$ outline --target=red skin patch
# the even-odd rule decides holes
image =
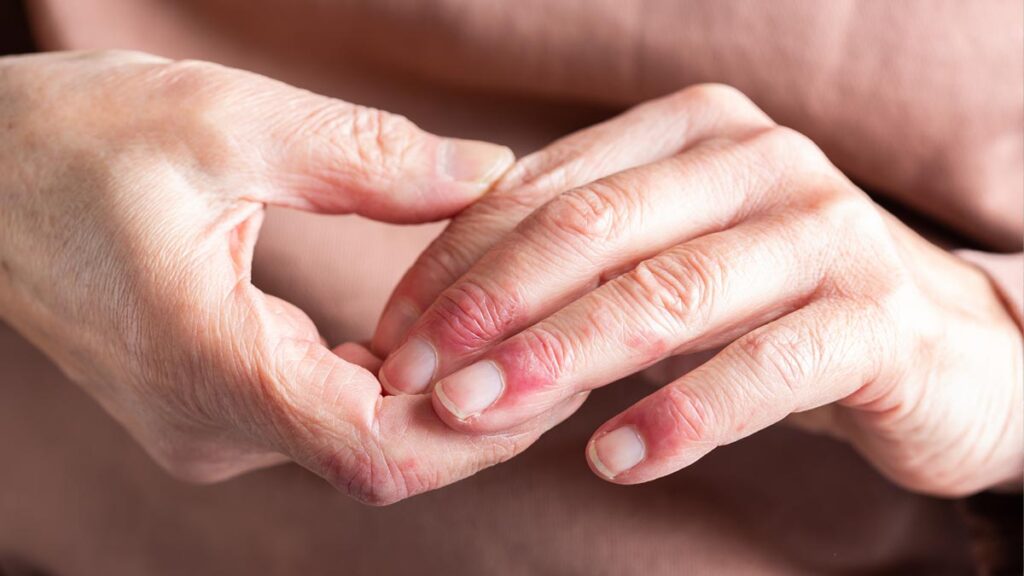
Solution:
[[[423,331],[434,344],[442,356],[461,358],[479,351],[489,345],[519,324],[523,315],[522,304],[512,296],[502,297],[499,302],[482,289],[471,284],[463,283],[454,290],[447,291],[438,301]]]
[[[671,347],[668,341],[662,335],[649,331],[639,333],[633,333],[627,338],[626,343],[630,350],[636,353],[632,359],[635,367],[646,366],[654,363],[663,359],[669,355],[671,351]]]
[[[523,338],[513,338],[495,349],[489,356],[501,368],[505,381],[505,393],[501,401],[503,405],[508,401],[550,389],[555,381],[555,375],[551,373],[549,365],[538,360],[535,350],[528,345]]]

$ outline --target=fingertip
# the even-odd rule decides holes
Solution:
[[[387,395],[394,396],[401,396],[406,394],[400,390],[390,385],[385,371],[382,367],[378,372],[378,379],[382,389]]]
[[[588,444],[586,455],[591,468],[596,474],[606,480],[618,483],[627,483],[625,476],[639,465],[644,462],[647,457],[647,445],[638,429],[631,425],[624,425],[607,432],[597,432]]]
[[[473,434],[481,433],[476,427],[477,422],[472,419],[466,419],[460,418],[457,414],[457,409],[440,386],[435,386],[431,396],[432,403],[434,411],[437,416],[447,427],[460,433]]]
[[[502,176],[515,163],[515,156],[511,149],[505,146],[482,141],[447,138],[442,140],[438,153],[439,171],[453,181],[479,185],[481,193]]]
[[[364,346],[358,343],[352,342],[346,342],[336,347],[332,350],[334,354],[346,361],[361,367],[375,374],[381,367],[383,361]]]
[[[381,357],[385,357],[393,351],[403,340],[412,326],[421,315],[419,309],[406,299],[398,299],[387,305],[382,314],[373,338],[372,345],[373,352]]]
[[[422,394],[429,390],[430,385],[433,381],[437,370],[437,352],[431,344],[422,338],[410,338],[385,360],[380,370],[380,379],[383,386],[393,394]]]
[[[445,409],[455,418],[462,422],[478,416],[497,402],[501,397],[505,389],[504,377],[501,370],[495,362],[486,360],[477,362],[461,369],[438,382],[434,389],[434,395]]]

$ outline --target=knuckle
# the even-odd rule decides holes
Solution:
[[[337,490],[350,497],[368,505],[381,506],[392,504],[404,498],[406,494],[402,493],[389,468],[382,464],[381,455],[372,453],[365,447],[375,445],[371,442],[352,448],[344,452],[332,452],[321,458],[320,467],[322,476]]]
[[[163,59],[154,55],[140,51],[128,49],[114,48],[103,48],[101,49],[84,50],[73,54],[75,59],[98,62],[113,62],[117,63],[140,62],[151,62],[162,61]]]
[[[868,293],[861,301],[853,300],[867,327],[861,341],[873,352],[868,356],[877,360],[870,373],[880,373],[883,365],[901,365],[896,359],[903,357],[934,359],[948,335],[947,330],[943,323],[933,312],[927,298],[905,273],[880,276],[869,279]],[[934,366],[931,361],[924,364]]]
[[[468,243],[464,241],[464,236],[452,225],[427,248],[419,258],[416,267],[432,285],[439,286],[449,285],[459,278],[474,260],[468,252]]]
[[[316,128],[327,141],[337,140],[338,128],[346,128],[355,146],[355,152],[361,164],[382,173],[394,173],[403,163],[403,159],[411,153],[419,141],[414,136],[419,132],[412,122],[403,116],[389,113],[373,108],[363,107],[347,108],[332,102],[327,106],[331,111],[323,115],[319,124]]]
[[[703,83],[688,87],[676,93],[679,106],[687,110],[696,107],[702,107],[732,111],[739,109],[757,108],[753,102],[741,91],[730,85],[718,83]]]
[[[196,60],[179,60],[170,62],[151,68],[148,72],[148,85],[154,89],[157,97],[170,106],[168,114],[186,114],[185,118],[196,119],[207,119],[212,112],[221,110],[221,89],[230,75],[224,67],[213,63]]]
[[[442,327],[449,344],[457,348],[473,350],[499,337],[516,324],[521,313],[522,305],[521,300],[514,294],[498,294],[495,290],[470,280],[465,280],[443,292],[437,301],[436,316]]]
[[[800,132],[785,126],[774,126],[769,129],[752,136],[751,141],[763,154],[767,165],[783,166],[803,174],[812,174],[830,172],[834,170],[829,160],[817,145],[811,139]]]
[[[237,154],[238,143],[228,128],[239,124],[232,119],[244,108],[238,100],[241,95],[233,89],[235,74],[228,69],[213,63],[195,60],[170,61],[150,67],[143,74],[142,90],[133,97],[146,100],[150,115],[147,120],[132,126],[138,137],[145,137],[148,145],[157,145],[164,154],[186,154],[206,170],[224,169],[228,160]],[[185,138],[175,137],[174,134],[185,134]]]
[[[660,404],[660,414],[656,417],[663,423],[658,427],[664,427],[663,437],[672,438],[683,443],[699,443],[708,441],[713,433],[713,412],[707,402],[698,395],[681,386],[671,386],[666,388],[663,400]]]
[[[478,202],[467,208],[464,214],[471,215],[480,221],[498,225],[502,228],[509,228],[538,209],[543,203],[549,200],[551,195],[550,191],[535,183],[528,183],[512,188],[500,188],[488,194],[485,201]],[[460,219],[466,217],[460,215]]]
[[[674,258],[657,258],[641,262],[628,277],[638,293],[634,296],[641,300],[673,330],[684,324],[704,322],[711,315],[715,291],[725,282],[725,272],[715,259],[700,251],[686,250],[677,253]]]
[[[631,200],[633,193],[622,187],[605,180],[575,189],[559,196],[538,213],[539,224],[543,230],[548,231],[569,242],[574,249],[585,248],[597,248],[620,237],[638,203]]]
[[[518,340],[519,344],[524,350],[527,364],[524,368],[543,387],[553,387],[558,381],[562,375],[570,372],[574,357],[574,352],[577,348],[564,333],[549,327],[538,326],[522,333]]]
[[[808,333],[786,328],[774,327],[769,330],[762,330],[751,333],[737,341],[737,349],[741,357],[762,384],[781,384],[794,391],[808,380],[819,362],[818,345]]]
[[[810,207],[810,214],[814,219],[822,224],[825,229],[844,232],[844,237],[851,233],[868,241],[873,241],[886,237],[885,223],[881,214],[867,198],[858,193],[851,193],[842,187],[838,193],[834,192],[828,193],[814,201]],[[836,190],[835,186],[824,184],[827,189]]]

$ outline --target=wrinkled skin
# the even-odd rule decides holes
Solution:
[[[326,98],[256,75],[199,62],[174,62],[137,53],[104,52],[45,55],[0,59],[0,172],[5,175],[0,201],[0,317],[45,351],[65,373],[85,388],[171,473],[191,481],[208,482],[287,460],[297,461],[355,498],[380,505],[441,486],[515,455],[574,409],[580,398],[516,431],[478,439],[448,430],[433,414],[427,397],[385,397],[373,372],[380,362],[358,344],[326,348],[309,317],[291,304],[261,292],[249,282],[252,252],[266,204],[337,214],[352,213],[392,222],[422,222],[446,218],[480,196],[513,161],[510,150],[490,144],[444,139],[421,131],[404,118]]]
[[[927,242],[879,207],[844,177],[807,137],[777,125],[734,88],[704,84],[640,106],[608,122],[570,136],[522,160],[487,196],[458,216],[409,271],[392,296],[373,341],[374,352],[388,356],[380,372],[383,385],[399,395],[431,392],[435,410],[452,428],[471,434],[491,434],[519,426],[567,400],[674,356],[722,349],[703,365],[673,381],[599,427],[588,444],[587,457],[596,474],[625,485],[651,480],[689,465],[719,445],[731,443],[783,419],[844,438],[893,481],[912,490],[950,497],[993,487],[1020,489],[1024,460],[1021,336],[995,290],[981,272]]]

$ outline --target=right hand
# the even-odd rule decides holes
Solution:
[[[252,74],[200,62],[175,62],[136,53],[49,54],[0,60],[0,317],[35,344],[125,427],[160,464],[180,478],[210,482],[289,459],[298,462],[356,498],[382,504],[449,483],[514,455],[579,406],[576,398],[550,416],[509,433],[481,439],[450,431],[434,416],[428,397],[383,397],[367,351],[349,343],[332,350],[325,347],[311,320],[294,305],[261,292],[249,281],[252,253],[266,203],[333,214],[352,213],[390,222],[421,222],[448,217],[481,195],[513,161],[511,151],[491,144],[445,139],[422,132],[404,118],[326,98]]]

